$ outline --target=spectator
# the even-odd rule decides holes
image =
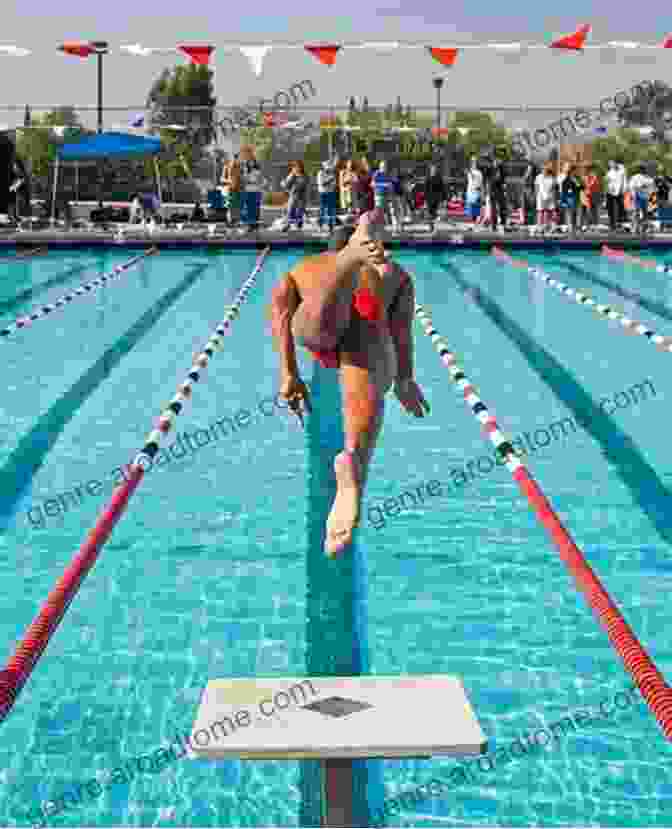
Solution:
[[[362,159],[360,165],[354,165],[356,176],[352,186],[352,190],[354,214],[358,217],[370,210],[371,186],[371,179],[368,166],[366,159]]]
[[[365,172],[366,180],[367,211],[373,211],[375,204],[375,200],[372,179],[371,166],[368,160],[364,156],[361,161],[361,169]]]
[[[256,160],[250,160],[245,162],[243,178],[244,182],[244,190],[241,194],[241,221],[247,225],[248,230],[253,231],[258,229],[263,190],[264,180],[260,166]]]
[[[197,223],[205,221],[206,217],[205,212],[202,207],[200,201],[196,201],[196,202],[190,217],[190,221]]]
[[[349,158],[343,168],[340,172],[339,181],[340,205],[343,210],[352,214],[353,204],[353,188],[356,178],[356,173],[353,160]]]
[[[500,158],[495,157],[492,164],[491,172],[489,182],[489,191],[491,203],[492,217],[492,225],[494,231],[500,224],[503,232],[506,225],[507,218],[506,185],[506,175],[504,165]]]
[[[557,206],[556,194],[557,190],[557,185],[554,173],[553,162],[548,161],[544,166],[544,170],[536,177],[535,183],[536,203],[538,222],[542,230],[552,229],[554,212]]]
[[[322,163],[322,167],[317,176],[317,181],[320,203],[320,209],[318,223],[320,231],[327,222],[330,235],[333,232],[336,221],[337,195],[337,183],[336,178],[335,165],[332,160],[327,160]]]
[[[525,225],[533,225],[537,223],[536,212],[536,180],[540,171],[534,163],[530,161],[527,164],[523,178],[522,204],[523,208],[523,221]]]
[[[401,229],[403,217],[403,195],[401,174],[398,172],[389,176],[392,183],[392,188],[390,196],[390,204],[393,232],[398,233]]]
[[[444,182],[436,164],[432,164],[429,169],[429,172],[424,182],[424,188],[429,224],[429,232],[434,234],[438,209],[441,203],[447,199],[447,194]]]
[[[292,224],[295,223],[298,230],[302,230],[303,226],[307,195],[308,183],[303,162],[299,160],[292,163],[290,167],[289,175],[285,178],[281,185],[289,194],[287,207],[286,224],[283,230],[289,230]]]
[[[625,182],[624,170],[620,169],[614,160],[608,162],[607,183],[607,195],[606,197],[610,228],[613,233],[624,220],[625,210],[624,204]]]
[[[623,163],[619,162],[616,167],[620,173],[622,181],[622,191],[623,197],[619,203],[620,214],[620,218],[619,220],[621,224],[625,223],[626,219],[625,194],[629,193],[628,180],[626,169]]]
[[[562,172],[558,177],[559,205],[561,213],[561,224],[568,224],[570,233],[575,234],[577,227],[577,219],[579,204],[579,197],[584,184],[577,175],[575,166],[569,163],[564,163]]]
[[[589,227],[595,227],[598,223],[600,202],[601,200],[601,182],[594,168],[589,167],[583,180],[583,188],[580,195],[581,203],[581,220],[582,230],[586,230]]]
[[[395,218],[393,214],[392,199],[393,195],[394,183],[387,171],[387,161],[380,161],[377,172],[372,177],[372,184],[374,195],[374,208],[382,210],[385,222],[387,223],[388,219],[395,223]]]
[[[633,219],[633,229],[636,234],[640,234],[645,230],[649,215],[648,211],[649,199],[652,194],[655,190],[655,183],[651,176],[647,174],[645,166],[641,165],[638,169],[637,173],[632,177],[629,183],[629,190],[632,195]]]
[[[223,167],[221,182],[223,190],[224,200],[224,206],[229,226],[233,226],[238,224],[240,220],[241,196],[242,175],[240,163],[236,154],[233,159],[226,162]]]
[[[484,180],[484,176],[478,165],[478,161],[476,157],[472,157],[470,169],[467,174],[467,184],[465,200],[465,212],[474,222],[479,218],[482,207]]]
[[[139,194],[136,193],[131,196],[129,211],[129,224],[136,224],[141,223],[144,219],[144,211],[141,199]]]
[[[657,206],[662,207],[667,206],[669,201],[670,185],[670,178],[665,175],[662,165],[659,165],[658,174],[655,178],[656,194]]]

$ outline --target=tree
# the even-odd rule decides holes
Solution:
[[[188,128],[188,141],[202,147],[214,141],[214,109],[216,105],[216,99],[214,95],[213,72],[206,66],[190,64],[176,66],[171,69],[166,68],[154,82],[147,97],[147,108],[151,111],[150,121],[151,129],[156,129],[168,124],[178,124]],[[188,109],[195,106],[199,109]]]
[[[668,85],[661,81],[655,81],[651,84],[641,85],[638,93],[623,107],[618,110],[618,120],[623,127],[635,127],[648,126],[653,128],[655,139],[660,142],[665,141],[665,133],[672,125],[672,88]]]
[[[77,135],[88,134],[81,124],[73,107],[69,106],[61,106],[42,116],[31,116],[31,124],[30,128],[19,130],[17,138],[17,154],[28,163],[32,175],[38,185],[46,186],[51,164],[55,161],[57,147],[61,144]],[[48,127],[63,126],[72,128],[64,133],[62,137],[58,136]]]

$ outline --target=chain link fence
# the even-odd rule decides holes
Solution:
[[[558,123],[577,106],[472,107],[437,104],[353,108],[349,106],[305,104],[284,94],[288,101],[278,106],[266,99],[254,99],[244,105],[207,107],[172,106],[160,114],[144,105],[107,106],[102,109],[105,131],[155,132],[160,128],[169,145],[167,152],[159,157],[164,201],[189,202],[202,198],[219,180],[223,163],[245,145],[254,146],[271,189],[276,191],[292,160],[304,159],[307,170],[313,178],[321,161],[335,153],[342,157],[367,158],[372,165],[385,157],[397,171],[408,173],[436,162],[449,182],[462,179],[471,154],[510,144],[517,130],[535,130],[554,121]],[[106,201],[126,201],[132,193],[155,189],[154,170],[145,161],[115,161],[63,164],[59,174],[59,195],[69,201],[96,201],[101,193]],[[43,117],[61,109],[69,114],[60,120],[95,133],[99,109],[95,106],[62,107],[7,105],[0,107],[0,123],[16,133],[19,153],[31,146],[24,136],[49,130],[41,125]],[[50,196],[53,179],[53,163],[46,175],[33,176],[33,195],[42,198]],[[59,137],[51,133],[53,143],[77,139],[77,129]],[[171,145],[186,146],[188,159],[171,150]],[[522,158],[511,172],[514,178],[521,174],[525,162]],[[468,127],[451,128],[456,113]],[[581,142],[583,136],[569,133],[566,141]],[[583,108],[597,114],[598,108]]]

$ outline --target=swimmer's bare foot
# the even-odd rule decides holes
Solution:
[[[328,557],[337,557],[352,541],[353,530],[358,525],[362,477],[361,462],[356,452],[350,452],[346,450],[337,455],[334,461],[334,467],[337,484],[337,493],[326,526],[325,551]]]

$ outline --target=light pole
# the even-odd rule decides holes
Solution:
[[[98,120],[97,131],[99,135],[103,132],[103,56],[108,53],[109,44],[104,41],[91,41],[90,45],[97,58],[97,100]]]
[[[440,77],[433,78],[433,84],[436,90],[437,94],[436,127],[438,136],[441,125],[441,108],[440,103],[441,89],[443,85],[444,79]]]

